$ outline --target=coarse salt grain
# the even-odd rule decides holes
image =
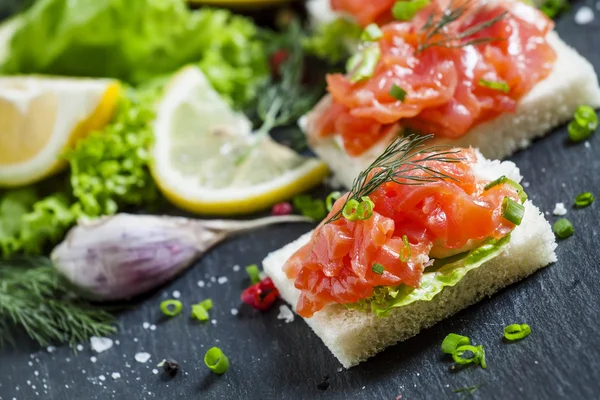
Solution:
[[[202,280],[201,280],[197,282],[198,287],[205,287],[205,282]]]
[[[233,267],[233,271],[237,272],[240,271],[240,266],[238,265],[234,265]]]
[[[90,340],[91,349],[98,353],[101,353],[109,349],[113,346],[113,340],[109,338],[92,336]]]
[[[99,380],[104,381],[106,380],[106,377],[104,375],[100,375],[99,378]]]
[[[231,314],[234,316],[238,315],[238,310],[234,308],[231,309]]]
[[[278,319],[282,319],[283,320],[287,323],[293,322],[294,320],[294,315],[290,308],[286,305],[280,305],[279,309],[279,313],[277,317]]]
[[[54,346],[48,346],[47,349],[48,353],[53,353],[56,349],[56,347]]]
[[[574,17],[575,22],[579,25],[584,25],[588,24],[594,20],[594,14],[593,10],[589,7],[585,6],[582,6],[576,13]]]
[[[182,296],[181,295],[180,291],[176,290],[172,293],[173,298],[178,299]]]
[[[78,344],[76,347],[78,351],[83,351],[84,347],[82,346],[84,345]]]
[[[156,330],[157,326],[156,328],[156,325],[152,324],[153,325],[150,325],[149,329],[152,331]]]
[[[117,379],[121,378],[121,374],[118,372],[113,372],[111,375],[111,376],[113,380],[117,380]]]
[[[226,277],[219,277],[218,279],[218,283],[221,284],[225,284],[228,280],[228,278]]]
[[[216,319],[212,319],[211,322],[214,326],[215,325],[217,324],[217,320]]]
[[[156,373],[157,375],[159,371],[158,370],[158,369],[154,369],[153,368],[152,373],[156,375]]]
[[[565,207],[564,203],[556,203],[555,207],[553,211],[553,214],[559,216],[563,216],[567,214],[567,210]]]
[[[96,363],[97,359],[95,356],[91,356],[93,357],[90,357],[90,361],[93,363]]]
[[[151,325],[147,322],[144,322],[142,325],[144,329],[148,329],[150,326]]]
[[[149,353],[145,352],[140,352],[135,354],[134,359],[138,362],[142,363],[146,363],[151,357],[151,356]]]
[[[214,282],[212,283],[216,282],[216,278],[217,277],[213,276],[210,278],[211,282]]]

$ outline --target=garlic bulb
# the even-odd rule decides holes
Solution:
[[[307,222],[306,217],[294,216],[268,217],[249,221],[207,220],[197,220],[178,217],[124,214],[120,214],[91,221],[80,221],[78,225],[70,230],[65,240],[52,251],[51,258],[55,268],[85,296],[92,299],[105,301],[126,299],[139,295],[165,283],[181,272],[211,247],[232,234],[276,223],[289,222]]]

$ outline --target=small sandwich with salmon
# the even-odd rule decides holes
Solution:
[[[588,61],[561,40],[555,31],[553,21],[537,9],[519,0],[408,0],[404,1],[376,0],[370,2],[350,0],[330,0],[335,9],[354,19],[364,27],[357,53],[349,59],[345,73],[327,75],[327,95],[300,121],[312,150],[325,161],[342,184],[349,187],[355,177],[379,155],[397,135],[408,132],[435,135],[432,144],[445,143],[460,147],[476,146],[485,157],[501,159],[530,144],[531,140],[544,135],[557,126],[571,119],[579,106],[586,105],[596,108],[600,106],[600,89],[595,71]]]
[[[309,325],[345,368],[354,366],[393,344],[411,337],[428,327],[510,284],[520,280],[556,260],[554,234],[540,210],[530,201],[519,182],[522,177],[514,163],[487,160],[477,150],[422,146],[430,137],[413,135],[393,141],[374,162],[356,178],[350,191],[335,202],[329,214],[317,228],[266,257],[262,264],[282,296]]]

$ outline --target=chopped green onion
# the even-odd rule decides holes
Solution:
[[[203,307],[207,311],[212,309],[213,307],[213,303],[212,299],[208,298],[210,299],[206,299],[199,303],[199,305]]]
[[[595,198],[593,194],[590,192],[583,192],[575,197],[575,206],[580,207],[586,207],[590,205],[594,202]]]
[[[598,118],[595,111],[591,106],[581,105],[576,110],[574,114],[574,119],[569,123],[568,127],[569,137],[576,142],[582,141],[590,137],[593,132],[598,128]]]
[[[329,194],[326,199],[326,207],[327,211],[331,211],[336,200],[340,198],[342,195],[342,193],[338,191],[334,191]]]
[[[260,271],[257,265],[253,264],[246,267],[246,271],[250,277],[252,284],[255,284],[261,281],[260,276]]]
[[[514,180],[510,179],[503,175],[495,180],[490,182],[484,186],[484,190],[488,190],[496,186],[503,184],[508,184],[514,188],[517,192],[520,200],[523,204],[527,199],[528,197],[522,186]]]
[[[487,366],[484,347],[481,345],[477,346],[476,346],[479,351],[479,363],[484,370],[485,368],[486,370]]]
[[[592,107],[585,105],[580,105],[576,110],[574,114],[574,119],[580,126],[589,128],[593,132],[598,126],[598,118],[595,111]]]
[[[449,333],[444,339],[441,346],[442,351],[447,354],[453,354],[456,350],[459,347],[470,344],[470,340],[468,337],[460,335],[453,333]]]
[[[502,216],[509,221],[516,225],[520,225],[524,215],[525,211],[525,207],[521,204],[515,201],[508,197],[505,197],[502,204]]]
[[[393,84],[390,90],[389,94],[396,99],[402,102],[404,100],[407,93],[404,89],[400,87],[395,84]]]
[[[562,12],[566,11],[570,8],[569,4],[567,0],[547,0],[539,7],[542,12],[552,19]]]
[[[462,345],[455,349],[455,350],[452,354],[454,361],[458,364],[462,364],[479,363],[480,355],[480,348],[470,345]],[[472,353],[472,357],[462,357],[468,352]]]
[[[374,263],[372,267],[372,271],[377,274],[380,275],[382,275],[385,270],[385,267],[382,265],[378,263]]]
[[[192,317],[201,321],[207,321],[209,318],[208,310],[212,309],[213,303],[211,299],[206,299],[199,303],[192,306]]]
[[[359,53],[358,53],[350,59],[347,65],[350,67],[348,71],[350,75],[350,82],[355,83],[366,80],[372,76],[374,72],[381,55],[380,47],[376,43],[371,45],[367,46]]]
[[[361,35],[360,39],[363,41],[376,41],[382,38],[383,37],[383,33],[377,24],[373,23],[372,23],[368,25],[367,25]]]
[[[354,221],[358,219],[357,208],[358,210],[359,203],[356,199],[351,199],[345,203],[342,213],[343,217],[350,221]]]
[[[576,120],[572,120],[568,125],[568,133],[571,140],[575,142],[579,142],[588,139],[592,135],[592,131],[587,127],[579,125]]]
[[[358,207],[357,211],[358,217],[361,220],[365,220],[369,219],[372,215],[374,207],[374,203],[370,199],[368,196],[363,196],[361,202]]]
[[[198,320],[203,322],[208,320],[209,319],[209,315],[207,310],[200,304],[194,304],[196,305],[192,305],[192,317]]]
[[[527,324],[512,324],[505,327],[504,330],[504,337],[508,340],[514,341],[523,339],[528,336],[531,332],[531,327]]]
[[[229,361],[228,357],[224,354],[220,348],[216,347],[211,347],[206,353],[204,357],[204,361],[207,367],[213,372],[220,375],[225,373],[229,367]]]
[[[314,199],[308,195],[298,195],[293,198],[293,203],[294,207],[304,215],[317,221],[323,219],[326,214],[325,202],[320,199]]]
[[[568,219],[564,218],[560,218],[562,219],[557,220],[554,225],[554,231],[557,236],[562,239],[566,238],[574,234],[574,229],[571,223]]]
[[[181,301],[172,299],[168,299],[170,300],[165,300],[161,302],[160,307],[161,310],[166,316],[173,317],[177,315],[181,312],[183,307]]]
[[[403,240],[404,246],[399,256],[400,260],[405,263],[409,260],[412,255],[412,252],[410,244],[406,235],[403,235]]]
[[[392,9],[392,14],[396,20],[404,21],[408,21],[412,20],[417,13],[423,8],[427,6],[431,2],[428,0],[405,0],[401,1],[397,1],[394,5]]]
[[[371,217],[373,212],[374,204],[368,196],[363,196],[360,203],[355,199],[351,199],[347,201],[342,210],[343,217],[350,221],[362,220],[366,220]]]
[[[508,84],[506,82],[502,81],[491,81],[483,79],[479,79],[479,85],[493,90],[500,91],[504,93],[508,93],[510,92],[510,88]]]

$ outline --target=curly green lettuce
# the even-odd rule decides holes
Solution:
[[[380,286],[375,288],[373,293],[368,299],[363,299],[358,302],[346,305],[347,308],[366,311],[370,310],[379,317],[386,317],[395,308],[404,306],[417,301],[430,301],[446,287],[454,286],[461,281],[468,272],[479,267],[502,253],[510,241],[510,234],[498,240],[490,239],[476,249],[445,259],[437,260],[432,267],[425,270],[419,288],[413,288],[406,285],[391,287]]]
[[[225,10],[205,8],[194,11],[188,9],[184,0],[80,0],[75,2],[67,0],[38,0],[20,19],[20,24],[12,38],[8,55],[1,69],[5,73],[42,73],[63,75],[117,78],[132,84],[138,84],[159,76],[170,73],[189,63],[198,63],[216,89],[234,104],[240,106],[246,104],[255,94],[257,85],[268,75],[267,58],[258,35],[258,28],[248,19]]]

